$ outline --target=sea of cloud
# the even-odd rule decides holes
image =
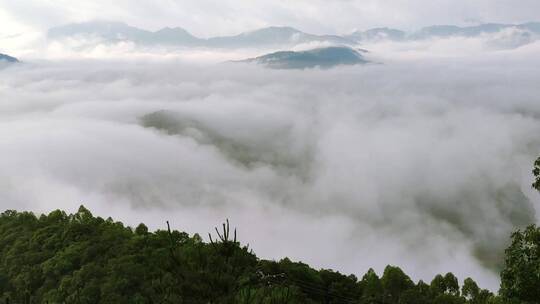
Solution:
[[[143,221],[153,228],[163,228],[167,219],[178,229],[204,233],[228,217],[239,230],[239,237],[263,257],[277,259],[286,256],[321,267],[362,275],[370,266],[381,272],[386,264],[399,265],[416,279],[430,279],[437,273],[452,271],[461,278],[472,275],[484,286],[496,290],[502,254],[512,230],[538,221],[540,196],[530,188],[532,163],[540,153],[540,45],[534,42],[519,48],[484,50],[476,40],[457,38],[418,43],[379,43],[370,46],[370,59],[384,63],[322,70],[270,70],[246,64],[221,63],[225,58],[238,59],[239,55],[186,50],[182,53],[148,52],[142,55],[131,47],[103,46],[89,56],[66,55],[64,46],[48,45],[43,59],[34,50],[24,63],[0,69],[0,208],[46,212],[59,208],[74,212],[81,203],[100,216],[112,216],[133,226]]]

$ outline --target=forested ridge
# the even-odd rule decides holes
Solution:
[[[95,217],[82,205],[77,212],[69,215],[60,209],[39,217],[30,212],[5,211],[0,216],[0,301],[4,303],[244,303],[278,304],[285,303],[373,303],[388,304],[469,303],[474,304],[493,303],[540,303],[540,227],[531,226],[512,234],[511,244],[506,251],[505,266],[501,273],[501,288],[497,295],[481,288],[469,277],[462,282],[451,273],[439,274],[429,282],[415,282],[398,267],[388,265],[380,276],[371,269],[360,278],[325,269],[316,270],[301,262],[294,262],[286,258],[276,261],[259,259],[249,248],[238,241],[236,230],[229,227],[228,221],[214,231],[206,242],[199,236],[168,229],[151,232],[143,223],[132,229],[110,218]],[[540,160],[535,163],[534,173],[537,178],[532,186],[540,188]]]

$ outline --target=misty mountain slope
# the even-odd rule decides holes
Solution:
[[[202,40],[192,35],[184,29],[179,27],[171,28],[167,27],[154,32],[150,36],[145,42],[147,44],[162,44],[179,45],[196,46],[202,44]]]
[[[277,69],[302,69],[319,67],[322,68],[330,68],[341,65],[350,65],[365,64],[369,62],[358,51],[348,47],[328,47],[326,48],[320,48],[304,51],[282,51],[268,54],[254,58],[241,61],[242,62],[261,64],[267,67]]]
[[[485,34],[491,34],[500,32],[504,30],[513,29],[528,31],[536,34],[540,34],[540,23],[527,23],[515,25],[511,24],[504,24],[490,23],[474,26],[462,27],[450,25],[438,25],[425,27],[416,32],[412,33],[408,38],[417,39],[426,39],[440,37],[460,36],[467,37],[473,37]]]
[[[407,34],[403,31],[397,29],[387,28],[376,28],[363,31],[356,31],[351,34],[344,36],[347,38],[358,42],[367,41],[373,42],[374,41],[388,40],[397,41],[401,41],[405,39]]]
[[[513,49],[530,44],[540,39],[540,23],[508,24],[487,23],[475,26],[463,27],[448,25],[441,25],[426,27],[416,32],[410,34],[406,39],[411,40],[448,39],[457,38],[479,39],[487,48],[502,49]]]
[[[497,32],[501,30],[507,26],[504,25],[492,24],[490,25],[486,25],[471,27],[462,27],[451,25],[436,25],[422,28],[418,31],[411,34],[409,38],[416,39],[427,39],[440,37],[461,36],[475,36],[484,33],[492,33]]]
[[[224,126],[220,126],[219,122],[223,117],[216,117],[216,121],[210,121],[185,113],[162,110],[157,112],[144,115],[139,119],[142,126],[162,131],[170,135],[181,136],[193,139],[199,144],[213,147],[225,157],[235,163],[252,169],[258,166],[269,166],[288,175],[292,174],[302,179],[307,178],[312,157],[311,150],[308,146],[291,149],[290,143],[294,141],[294,134],[293,127],[288,123],[273,125],[270,129],[264,120],[254,122],[249,132],[241,132],[243,123],[239,122],[237,126],[239,131],[233,135],[223,131]]]
[[[487,46],[510,49],[519,47],[533,42],[538,40],[540,36],[540,23],[534,22],[519,24],[505,24],[489,23],[472,26],[463,27],[452,25],[436,25],[425,27],[413,32],[406,32],[398,29],[386,28],[376,28],[363,31],[357,31],[343,37],[345,37],[358,43],[373,43],[386,41],[401,42],[410,42],[434,39],[465,38],[479,38],[484,40]]]
[[[16,63],[20,61],[16,58],[5,54],[1,54],[0,52],[0,63]]]
[[[202,44],[202,40],[195,37],[182,28],[164,28],[158,31],[154,32],[149,31],[130,26],[124,23],[118,22],[95,21],[91,22],[68,24],[50,29],[47,34],[48,38],[52,40],[58,40],[71,38],[76,39],[98,39],[100,42],[111,43],[122,41],[128,41],[143,45],[179,45],[192,46]]]
[[[526,196],[518,184],[510,183],[496,187],[486,187],[480,191],[473,189],[466,189],[457,196],[441,197],[434,193],[419,195],[416,199],[416,203],[425,213],[443,223],[449,224],[457,229],[462,233],[468,235],[475,235],[475,241],[472,253],[481,264],[497,273],[502,269],[504,252],[499,249],[507,246],[507,241],[496,236],[500,232],[511,227],[525,227],[536,222],[534,205]],[[469,203],[482,200],[491,202],[493,209],[489,211],[505,219],[506,224],[498,223],[490,223],[481,219],[490,216],[484,206]],[[482,228],[477,227],[477,221],[483,222],[495,232],[491,235],[486,235]]]
[[[354,42],[346,38],[332,35],[316,35],[308,34],[291,27],[269,27],[232,36],[209,38],[206,45],[213,47],[231,47],[235,48],[248,47],[262,47],[293,46],[298,44],[314,42],[326,42],[334,44],[354,45]]]
[[[76,23],[55,27],[50,29],[47,34],[49,39],[57,39],[81,36],[97,36],[106,40],[112,40],[110,41],[127,39],[132,40],[139,40],[144,39],[151,35],[151,32],[127,25],[127,24],[120,22],[115,22],[93,21],[95,22]]]

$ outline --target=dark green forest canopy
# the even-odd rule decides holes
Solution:
[[[361,279],[330,270],[316,270],[301,262],[293,262],[286,258],[279,261],[259,260],[254,253],[236,240],[236,231],[230,231],[228,223],[216,230],[211,242],[204,242],[200,236],[166,229],[152,232],[142,223],[134,229],[113,220],[93,216],[90,211],[81,206],[77,213],[69,215],[59,210],[38,217],[29,212],[6,211],[0,215],[0,294],[3,301],[10,299],[10,303],[389,303],[503,303],[503,299],[480,287],[468,277],[461,288],[454,274],[437,275],[429,284],[420,281],[415,283],[399,267],[388,266],[380,277],[371,269]],[[519,260],[519,251],[524,249],[514,244],[509,249],[507,262],[522,266],[514,272],[507,268],[503,274],[503,296],[517,299],[522,294],[527,295],[529,303],[538,303],[538,292],[523,293],[519,288],[529,288],[540,282],[533,274],[523,285],[516,288],[509,282],[520,281],[519,276],[528,273]],[[538,249],[540,230],[531,226],[524,234]],[[514,242],[529,249],[518,231],[514,236]],[[538,254],[535,261],[529,259],[532,268],[538,267]]]

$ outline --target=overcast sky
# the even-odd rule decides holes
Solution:
[[[442,23],[463,25],[485,22],[498,22],[515,23],[531,21],[539,21],[540,1],[536,0],[347,0],[189,0],[94,0],[90,1],[72,0],[0,0],[0,36],[13,35],[31,31],[42,30],[65,23],[101,19],[120,21],[136,26],[155,30],[167,26],[171,27],[180,26],[200,36],[230,34],[271,25],[290,25],[309,32],[320,33],[346,33],[358,29],[385,26],[407,29],[414,29],[422,26]]]

